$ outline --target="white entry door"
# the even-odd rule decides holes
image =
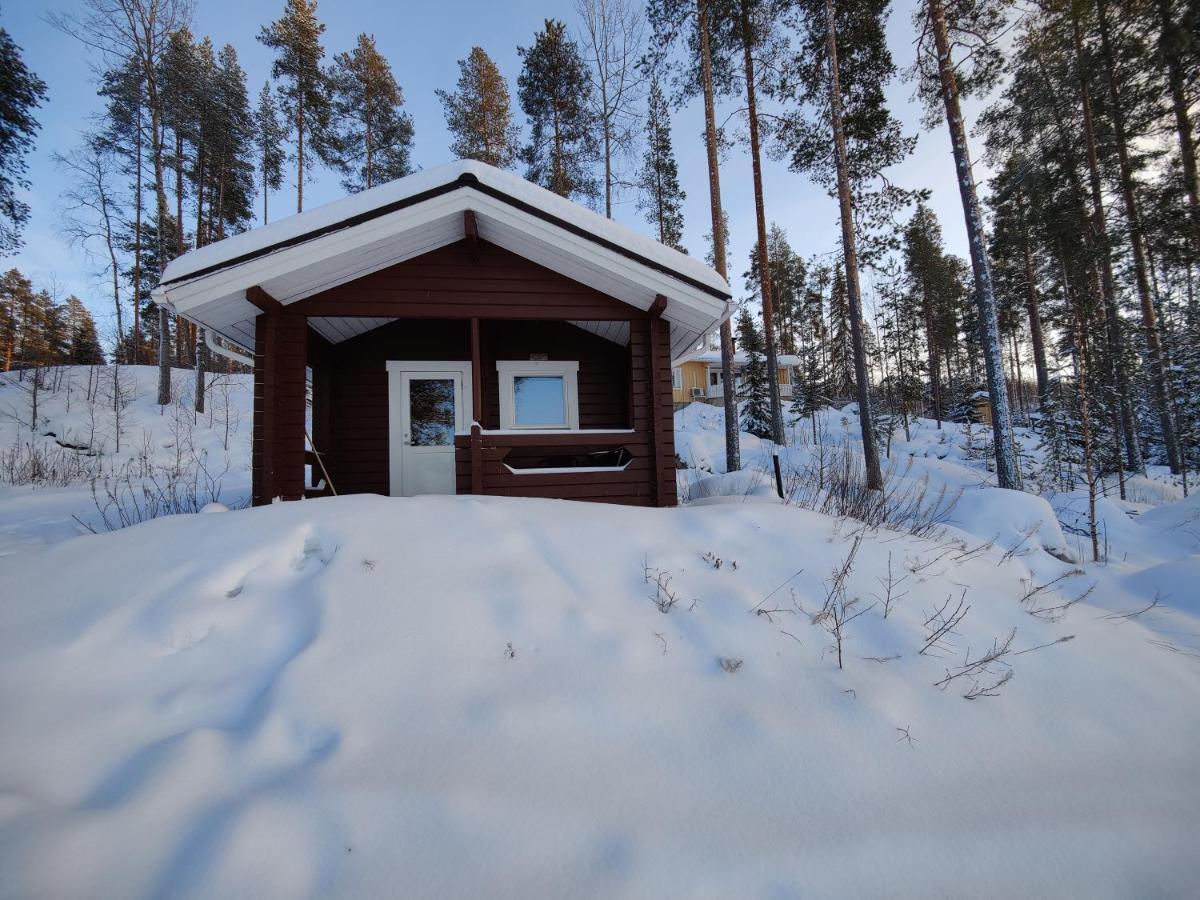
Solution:
[[[467,431],[470,404],[470,364],[461,362],[389,362],[389,428],[390,494],[394,496],[412,496],[420,494],[455,494],[455,434]]]

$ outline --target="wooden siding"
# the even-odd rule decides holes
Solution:
[[[645,316],[644,312],[539,265],[486,242],[478,244],[478,262],[465,243],[461,241],[301,300],[288,308],[307,316],[379,316],[383,317],[566,320],[622,320]]]
[[[682,387],[677,389],[672,386],[673,402],[677,404],[684,404],[698,400],[703,401],[706,397],[692,398],[691,388],[700,388],[707,394],[709,386],[709,369],[720,369],[720,363],[714,363],[692,360],[674,366],[675,370],[680,371],[682,375]],[[778,385],[785,389],[781,393],[787,397],[791,396],[791,380],[788,367],[780,365],[777,370]],[[742,365],[734,365],[735,374],[742,369]]]
[[[477,436],[482,473],[481,493],[515,496],[551,497],[648,506],[671,506],[677,503],[673,417],[670,389],[670,324],[660,320],[652,338],[649,321],[632,322],[630,351],[632,431],[602,433],[504,434],[483,433]],[[555,473],[517,474],[509,471],[505,463],[560,454],[580,454],[619,447],[627,448],[633,459],[623,471],[574,473],[567,469]],[[456,438],[456,472],[458,493],[472,493],[472,449],[475,436],[461,435]]]
[[[682,387],[678,389],[672,388],[674,403],[687,403],[693,400],[691,393],[691,388],[699,388],[703,391],[707,389],[707,363],[695,361],[690,361],[674,367],[681,372],[682,380]]]
[[[330,316],[383,316],[396,321],[334,345],[309,329],[307,347],[290,332],[285,345],[292,348],[288,372],[300,371],[299,466],[303,474],[303,376],[306,357],[313,370],[313,439],[338,493],[389,493],[388,360],[472,360],[471,320],[478,319],[480,361],[480,415],[484,429],[499,429],[499,383],[495,361],[528,359],[532,356],[579,361],[580,429],[634,431],[600,436],[575,433],[485,437],[485,446],[476,448],[478,483],[473,486],[469,437],[456,440],[456,491],[598,500],[646,505],[674,505],[676,498],[673,421],[670,388],[670,326],[664,319],[652,323],[645,313],[482,241],[476,263],[462,243],[410,260],[287,307],[289,321],[304,321],[299,314]],[[572,453],[625,445],[634,458],[620,473],[510,474],[502,461],[561,453],[568,444]],[[269,414],[272,372],[265,358],[279,346],[264,329],[267,315],[259,316],[261,366],[256,366],[256,449],[261,435],[275,441],[278,421]],[[629,345],[624,347],[570,324],[569,320],[629,322]],[[274,405],[295,409],[295,388]],[[259,490],[257,464],[255,502],[268,502],[272,494]],[[259,392],[267,415],[259,420]]]

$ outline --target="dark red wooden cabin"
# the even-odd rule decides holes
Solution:
[[[459,162],[400,180],[194,251],[170,263],[155,297],[207,330],[211,346],[222,353],[230,343],[252,350],[254,366],[253,503],[335,493],[423,494],[446,493],[549,497],[664,506],[676,503],[670,360],[728,314],[728,287],[705,265],[509,174],[475,162]]]

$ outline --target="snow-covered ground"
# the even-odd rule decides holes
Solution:
[[[1200,822],[1200,662],[1195,653],[1200,504],[1148,483],[1142,505],[1105,501],[1108,563],[1081,561],[1079,537],[1059,524],[1072,502],[989,489],[983,464],[920,426],[909,443],[892,443],[896,477],[964,488],[943,527],[919,537],[779,503],[752,474],[721,475],[720,418],[692,407],[677,416],[680,454],[708,454],[713,474],[683,473],[691,505],[665,511],[516,498],[337,498],[162,519],[109,533],[71,537],[48,530],[0,560],[0,896],[597,896],[1191,896],[1200,874],[1194,839]],[[790,449],[784,470],[803,472],[811,447]],[[966,616],[930,645],[931,632],[963,608]],[[23,498],[55,491],[2,493],[0,511]],[[851,412],[826,412],[830,434]],[[844,620],[838,669],[834,617]]]
[[[188,371],[173,370],[173,404],[165,408],[157,405],[157,369],[150,366],[103,367],[73,366],[47,370],[37,394],[37,425],[33,427],[34,394],[31,374],[0,373],[0,556],[41,547],[81,534],[121,523],[121,513],[144,509],[170,490],[202,504],[212,499],[234,507],[248,504],[250,489],[250,446],[253,388],[251,376],[211,374],[207,376],[206,412],[194,414],[194,374]],[[36,466],[47,475],[41,484],[29,484],[28,469]],[[13,477],[24,470],[27,477]]]

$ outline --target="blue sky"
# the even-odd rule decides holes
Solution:
[[[326,26],[325,45],[328,56],[352,47],[359,32],[370,32],[391,63],[415,123],[415,163],[424,169],[450,161],[449,140],[435,89],[453,87],[458,75],[457,63],[477,43],[493,57],[508,80],[517,118],[516,80],[520,65],[516,47],[528,45],[546,17],[562,18],[574,30],[577,24],[572,0],[490,0],[438,0],[400,5],[396,0],[320,0],[319,13]],[[68,151],[101,105],[95,94],[93,60],[78,42],[54,29],[44,19],[49,10],[71,10],[70,0],[11,1],[0,6],[0,21],[23,49],[26,63],[48,83],[48,103],[38,112],[42,127],[30,165],[32,219],[26,231],[26,247],[0,265],[15,266],[62,297],[71,292],[81,296],[97,315],[102,332],[111,318],[107,298],[82,252],[69,246],[59,234],[57,213],[63,180],[50,158],[53,151]],[[764,175],[768,220],[785,227],[793,247],[803,255],[833,251],[839,240],[835,203],[803,176],[790,173],[783,163],[767,160]],[[283,0],[196,0],[193,32],[210,35],[216,45],[232,42],[248,75],[250,95],[255,97],[269,73],[271,53],[255,40],[260,26],[278,17]],[[948,248],[962,255],[967,251],[962,216],[948,140],[944,127],[921,135],[915,155],[891,174],[901,185],[932,188],[932,206],[942,221]],[[704,235],[710,227],[701,104],[694,102],[674,115],[674,141],[687,198],[685,244],[694,255],[704,254]],[[750,163],[747,153],[736,147],[722,163],[722,190],[731,225],[730,280],[736,294],[743,293],[743,274],[755,237]],[[903,70],[913,58],[910,0],[901,0],[890,19],[888,33],[895,61]],[[918,131],[919,110],[911,100],[912,86],[898,81],[888,91],[893,110],[910,131]],[[336,174],[322,170],[305,190],[305,209],[342,195]],[[623,197],[613,213],[620,222],[649,233],[631,195]],[[272,209],[281,215],[294,208],[294,182],[271,197]],[[738,104],[726,102],[726,112]]]

